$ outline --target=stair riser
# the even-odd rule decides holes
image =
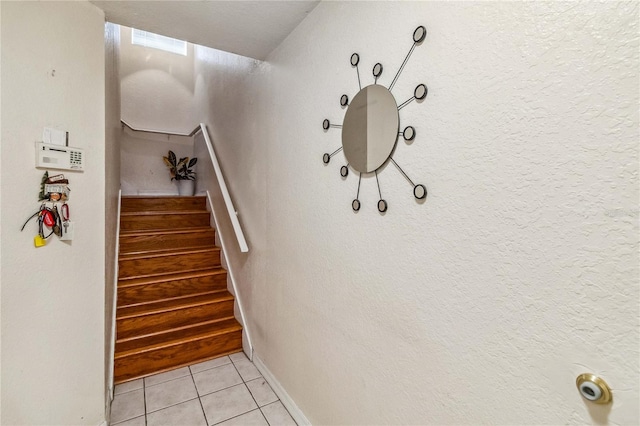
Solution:
[[[119,262],[119,278],[133,277],[137,276],[161,274],[166,273],[173,273],[181,271],[198,270],[220,266],[220,253],[218,249],[213,249],[209,251],[175,255],[157,256],[148,258],[130,259],[121,259]]]
[[[206,197],[188,197],[138,198],[134,198],[122,197],[121,212],[127,212],[150,211],[163,211],[206,210]]]
[[[212,228],[210,231],[203,231],[174,234],[137,235],[128,236],[126,235],[121,235],[119,245],[121,254],[153,250],[159,250],[170,249],[178,247],[210,247],[215,246],[215,232]]]
[[[165,214],[143,215],[121,216],[121,231],[166,230],[171,230],[179,228],[184,228],[210,226],[210,216],[208,212],[188,214]]]
[[[153,333],[161,332],[168,329],[186,326],[197,322],[214,320],[233,317],[234,313],[234,304],[233,300],[230,300],[155,314],[117,320],[117,339],[128,339],[137,336],[142,336]],[[116,344],[116,351],[121,351],[126,349],[120,348]]]
[[[227,272],[218,274],[173,281],[154,283],[130,287],[118,288],[118,306],[126,306],[132,304],[148,302],[156,300],[192,295],[209,291],[222,290],[227,289]]]
[[[115,383],[120,383],[175,368],[192,364],[242,350],[242,331],[236,331],[229,333],[182,344],[121,358],[115,358]]]

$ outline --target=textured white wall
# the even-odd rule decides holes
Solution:
[[[197,123],[193,121],[196,114],[194,108],[194,70],[193,45],[188,43],[186,56],[171,53],[156,49],[131,44],[131,28],[123,26],[121,30],[121,88],[122,118],[134,127],[184,133],[190,133]]]
[[[110,407],[110,396],[112,389],[113,342],[115,337],[113,332],[114,318],[115,290],[117,278],[115,272],[117,259],[115,254],[117,243],[116,230],[119,222],[118,199],[120,187],[120,143],[122,136],[122,130],[120,120],[120,87],[119,64],[120,29],[118,25],[106,22],[105,27],[105,168],[105,314],[105,377]]]
[[[250,250],[249,254],[241,253],[233,230],[219,192],[215,190],[217,183],[210,167],[206,167],[204,162],[209,161],[206,147],[202,141],[196,142],[195,150],[201,164],[198,179],[204,180],[198,183],[199,188],[213,188],[210,192],[218,215],[219,231],[225,241],[225,254],[236,279],[237,295],[242,301],[244,310],[249,314],[245,325],[252,331],[262,329],[260,312],[270,307],[254,295],[257,289],[264,288],[266,281],[266,212],[267,174],[266,153],[267,145],[263,143],[264,129],[259,124],[259,119],[265,104],[261,100],[263,95],[265,70],[269,68],[267,64],[248,58],[200,46],[194,47],[196,91],[195,100],[200,122],[206,124],[227,185]]]
[[[1,220],[2,309],[1,328],[2,345],[1,386],[2,424],[82,424],[97,425],[105,420],[104,280],[105,275],[105,98],[104,14],[89,2],[2,2],[1,30],[2,34],[2,117],[1,142],[3,179],[0,194],[4,209]],[[37,196],[43,170],[35,169],[34,141],[41,140],[44,126],[51,126],[70,131],[70,145],[85,148],[85,173],[64,173],[69,180],[72,193],[69,203],[75,226],[75,239],[69,244],[52,237],[45,247],[35,249],[32,240],[38,229],[32,221],[23,232],[18,231],[25,219],[38,208]]]
[[[638,424],[638,296],[638,3],[395,3],[323,2],[264,63],[204,49],[195,53],[195,98],[201,120],[208,125],[250,244],[250,255],[232,257],[257,353],[313,424],[561,424],[608,423]],[[425,82],[430,90],[426,101],[409,105],[400,112],[401,126],[414,125],[418,136],[410,146],[400,141],[394,157],[415,181],[426,184],[430,195],[424,204],[415,203],[409,185],[391,165],[379,175],[389,212],[382,217],[376,210],[377,191],[373,177],[363,178],[358,215],[349,209],[358,183],[353,171],[344,182],[339,176],[340,154],[324,167],[320,156],[341,146],[339,130],[321,131],[323,118],[341,123],[344,113],[337,103],[342,92],[354,97],[358,80],[348,61],[352,51],[360,52],[362,81],[372,83],[372,65],[380,60],[386,69],[379,83],[388,85],[411,45],[411,32],[421,23],[430,31],[424,44],[417,48],[394,91],[400,102],[409,97],[417,83]],[[599,408],[584,402],[574,386],[575,377],[586,370],[602,375],[614,388],[614,405]]]
[[[136,134],[125,130],[122,135],[121,150],[121,183],[123,195],[178,195],[178,191],[176,181],[171,181],[168,167],[164,163],[162,157],[167,155],[169,150],[173,151],[177,157],[193,157],[193,138],[162,135],[153,135],[142,133]],[[197,170],[197,164],[193,170]]]
[[[194,46],[187,43],[187,56],[184,56],[131,44],[131,28],[121,26],[121,113],[122,119],[135,128],[189,134],[198,124],[197,103],[194,94],[195,77],[194,72]],[[193,157],[193,139],[171,136],[127,132],[123,134],[121,176],[123,195],[151,194],[178,195],[176,183],[170,181],[169,172],[162,159],[171,149],[180,157]]]
[[[261,326],[253,333],[256,351],[313,424],[528,424],[639,423],[638,312],[638,3],[398,3],[322,2],[270,57],[261,103],[242,126],[254,129],[253,149],[268,155],[235,166],[244,173],[263,171],[267,194],[266,283],[254,286],[252,304],[262,306],[251,320]],[[348,61],[352,51],[360,52],[363,83],[372,84],[371,67],[380,60],[386,69],[379,83],[388,86],[411,44],[411,32],[422,23],[430,32],[422,46],[417,47],[394,91],[400,102],[410,97],[416,84],[424,81],[431,89],[425,102],[409,105],[400,112],[401,126],[414,125],[418,136],[412,144],[399,143],[394,157],[413,179],[426,185],[430,193],[424,205],[414,202],[409,185],[392,165],[381,172],[379,180],[390,210],[383,216],[376,211],[377,191],[374,177],[363,178],[358,215],[349,208],[358,184],[353,171],[344,182],[340,177],[341,154],[325,167],[320,158],[340,146],[340,130],[321,131],[324,117],[340,123],[345,113],[337,103],[342,92],[354,97],[358,80]],[[614,389],[613,406],[592,406],[580,398],[573,381],[582,372],[600,373]]]

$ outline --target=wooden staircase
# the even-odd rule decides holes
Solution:
[[[116,384],[180,367],[242,350],[242,328],[234,316],[234,296],[227,291],[227,272],[221,267],[220,249],[215,246],[215,231],[210,226],[210,215],[206,208],[206,197],[126,197],[122,198],[120,224],[120,243],[116,325],[115,366],[114,379]]]

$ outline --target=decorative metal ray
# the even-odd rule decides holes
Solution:
[[[374,151],[375,147],[367,145],[370,137],[367,108],[377,102],[368,103],[367,96],[374,97],[375,93],[367,91],[373,87],[380,87],[377,82],[383,71],[383,65],[379,62],[375,64],[372,70],[374,81],[373,85],[363,88],[359,71],[360,54],[354,52],[350,58],[350,65],[356,69],[358,84],[358,93],[351,101],[346,93],[340,97],[340,106],[347,109],[343,124],[332,124],[329,119],[324,119],[322,126],[325,131],[334,128],[342,129],[342,146],[331,153],[324,153],[323,158],[323,164],[328,164],[333,156],[342,150],[348,160],[347,164],[340,167],[340,174],[342,178],[347,178],[350,167],[359,173],[356,197],[352,202],[352,208],[354,212],[359,212],[361,205],[359,196],[362,179],[362,175],[374,173],[378,190],[379,198],[377,208],[380,213],[385,213],[388,208],[387,201],[382,198],[381,188],[378,173],[388,162],[392,163],[413,188],[413,194],[416,200],[421,200],[427,198],[427,190],[424,185],[415,183],[393,158],[398,139],[401,135],[405,141],[413,141],[417,135],[414,126],[407,126],[400,132],[399,120],[393,125],[398,124],[398,130],[394,140],[384,140],[386,158],[371,160],[368,155],[368,150]],[[426,37],[427,32],[424,26],[418,26],[413,33],[413,43],[388,88],[382,91],[393,99],[390,105],[395,105],[395,111],[399,111],[415,100],[419,101],[426,98],[428,91],[426,84],[420,84],[415,87],[413,96],[398,105],[391,92],[400,77],[416,47],[422,43]],[[356,115],[359,120],[349,119],[349,114]],[[354,156],[358,160],[354,163]],[[355,112],[351,113],[352,106]],[[375,138],[380,138],[376,133]]]

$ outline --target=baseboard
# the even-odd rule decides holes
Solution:
[[[254,364],[271,387],[274,392],[279,398],[282,403],[289,412],[298,425],[311,425],[310,422],[270,371],[256,354],[254,354],[253,359]]]
[[[213,201],[210,192],[206,190],[206,195],[210,213],[214,221],[216,232],[216,238],[219,239],[222,250],[221,251],[221,258],[222,266],[227,270],[228,278],[231,283],[231,292],[234,296],[237,304],[240,315],[239,321],[243,328],[242,334],[243,346],[244,351],[251,360],[253,358],[249,355],[253,353],[253,349],[252,342],[249,330],[247,326],[246,316],[240,295],[237,289],[233,268],[231,268],[226,257],[229,249],[225,244],[225,240],[218,221],[213,205]]]
[[[122,190],[119,190],[118,195],[117,211],[116,234],[114,256],[115,256],[114,269],[113,297],[111,334],[111,338],[109,350],[108,373],[106,412],[107,421],[105,422],[105,426],[110,419],[110,412],[111,406],[114,396],[114,360],[115,352],[116,330],[116,318],[117,298],[118,276],[119,271],[118,267],[120,223],[120,217],[122,197]]]
[[[179,195],[177,191],[159,190],[138,190],[136,195],[141,196],[177,196]]]

